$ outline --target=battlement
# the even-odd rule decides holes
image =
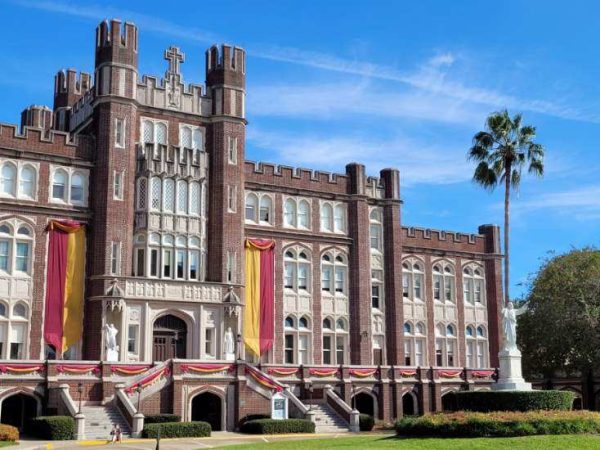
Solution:
[[[55,95],[61,93],[73,93],[82,95],[91,88],[91,74],[84,72],[77,73],[77,71],[73,69],[68,69],[66,70],[59,70],[55,76],[55,87],[54,91]]]
[[[476,253],[494,253],[486,243],[488,240],[486,234],[463,233],[454,231],[402,226],[402,243],[403,247],[407,247],[424,248],[443,251],[469,252]],[[482,232],[488,233],[487,229]]]
[[[36,153],[82,159],[90,159],[93,151],[93,141],[91,137],[79,135],[73,136],[69,133],[53,130],[47,130],[40,128],[33,128],[25,126],[20,133],[17,125],[0,123],[0,148],[11,150]]]
[[[118,46],[132,49],[133,51],[137,52],[138,48],[138,29],[133,23],[129,22],[122,23],[119,19],[113,19],[109,22],[107,19],[100,23],[96,29],[96,47],[105,47]]]
[[[26,127],[37,128],[48,130],[52,128],[53,122],[53,115],[52,111],[49,107],[42,105],[31,105],[22,111],[21,116],[21,131]]]
[[[226,70],[245,73],[245,50],[239,47],[226,44],[222,44],[221,46],[214,45],[206,51],[206,68],[207,74],[212,71],[219,70]]]
[[[185,113],[196,114],[206,116],[210,115],[211,109],[211,99],[205,96],[205,91],[203,85],[191,84],[187,84],[183,82],[177,82],[177,86],[180,96],[178,104],[174,105],[169,101],[169,90],[165,79],[144,75],[139,83],[138,81],[136,91],[137,101],[141,104],[158,108],[162,108],[177,109]]]

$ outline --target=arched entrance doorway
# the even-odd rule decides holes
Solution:
[[[404,416],[411,416],[416,415],[416,409],[415,400],[412,394],[411,393],[407,393],[403,395],[402,400],[402,411]]]
[[[204,392],[194,397],[192,401],[191,421],[201,421],[208,422],[211,426],[213,431],[219,431],[223,430],[222,417],[223,410],[222,399],[216,394],[209,392]]]
[[[374,400],[372,396],[364,392],[361,392],[355,395],[355,407],[359,412],[363,414],[367,414],[375,418],[374,412],[375,412]]]
[[[37,417],[38,407],[38,401],[33,397],[23,393],[19,393],[3,399],[0,414],[1,418],[0,422],[3,424],[11,425],[23,431],[29,420]]]
[[[456,396],[454,392],[448,392],[448,393],[444,395],[441,397],[442,403],[442,411],[445,412],[453,412],[457,410],[456,401]]]
[[[164,361],[173,358],[186,358],[187,334],[187,325],[183,320],[173,315],[166,315],[159,318],[154,322],[153,333],[153,361]]]

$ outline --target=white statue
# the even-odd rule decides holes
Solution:
[[[527,311],[527,303],[520,308],[514,309],[513,302],[508,302],[508,305],[501,310],[503,336],[503,350],[508,352],[517,350],[517,320],[516,318]]]
[[[234,336],[230,326],[228,327],[225,333],[224,338],[224,351],[226,360],[235,360],[235,345]]]
[[[116,337],[118,333],[118,329],[114,326],[115,325],[111,323],[104,326],[105,334],[106,361],[118,361],[119,346],[117,344]]]

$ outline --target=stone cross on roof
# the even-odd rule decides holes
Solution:
[[[185,59],[185,55],[181,52],[179,48],[174,46],[170,46],[166,51],[165,49],[164,58],[169,61],[169,65],[167,73],[176,75],[180,75],[180,63],[183,63]]]

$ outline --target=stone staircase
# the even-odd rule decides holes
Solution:
[[[122,435],[123,439],[130,437],[130,428],[127,422],[115,406],[109,404],[101,406],[86,406],[82,407],[82,412],[85,416],[85,439],[103,439],[107,440],[111,438],[110,433],[114,425],[119,425],[123,433]]]
[[[325,403],[314,403],[311,405],[307,405],[315,415],[315,424],[316,426],[315,433],[344,433],[349,432],[349,427],[347,422],[336,413],[334,409]]]

